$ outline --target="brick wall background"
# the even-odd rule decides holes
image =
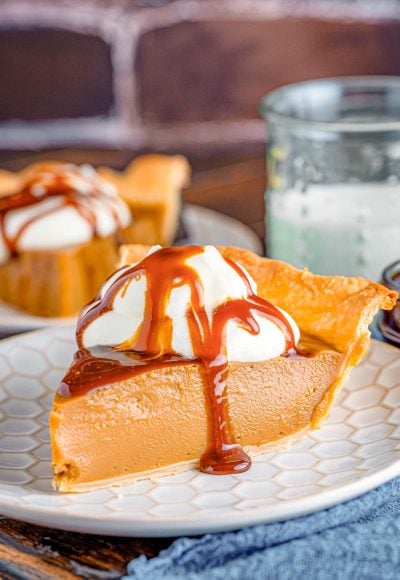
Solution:
[[[99,0],[1,0],[0,5],[0,147],[3,151],[70,146],[130,150],[209,151],[249,151],[259,147],[264,138],[264,125],[258,114],[258,104],[263,94],[285,83],[326,76],[358,74],[400,74],[400,3],[394,0]]]

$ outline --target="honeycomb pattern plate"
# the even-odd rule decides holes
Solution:
[[[353,373],[325,425],[286,451],[265,454],[256,458],[250,471],[239,475],[214,477],[191,470],[174,476],[145,480],[129,486],[82,494],[57,494],[51,490],[50,451],[47,422],[54,391],[74,351],[74,333],[71,327],[59,327],[22,335],[0,342],[0,514],[56,528],[101,534],[154,536],[192,534],[232,529],[252,524],[296,517],[350,499],[400,474],[400,350],[374,341],[365,360]]]
[[[190,204],[186,204],[183,210],[182,217],[185,230],[189,235],[185,242],[195,245],[207,245],[205,244],[236,246],[250,250],[258,254],[263,254],[263,247],[259,238],[249,227],[234,219],[211,209]],[[30,331],[51,326],[69,325],[75,323],[75,318],[56,318],[50,319],[31,315],[19,309],[10,306],[0,301],[0,336],[13,334],[17,332]]]

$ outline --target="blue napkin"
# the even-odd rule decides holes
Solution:
[[[149,560],[144,555],[130,562],[126,579],[162,580],[257,580],[261,579],[276,580],[382,580],[400,579],[400,477],[358,498],[311,515],[283,522],[246,528],[236,532],[207,535],[201,538],[180,538],[158,556]]]

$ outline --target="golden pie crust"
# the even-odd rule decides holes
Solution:
[[[127,242],[132,243],[169,245],[173,242],[177,230],[181,207],[181,190],[189,184],[190,174],[190,166],[186,158],[180,155],[171,156],[152,154],[136,157],[123,172],[117,172],[109,168],[102,167],[98,169],[100,175],[114,184],[118,190],[121,196],[131,209],[134,220]]]
[[[19,190],[18,189],[20,179],[18,173],[11,172],[6,170],[0,169],[0,197],[10,195]]]
[[[245,266],[258,285],[258,294],[285,309],[293,316],[301,329],[304,346],[314,350],[312,357],[278,357],[264,362],[250,363],[230,363],[227,387],[230,421],[238,441],[250,455],[285,446],[308,430],[319,426],[326,417],[337,393],[352,367],[358,363],[367,350],[370,338],[368,324],[379,308],[392,309],[397,294],[378,284],[359,278],[315,276],[306,270],[301,271],[281,262],[259,257],[248,251],[235,248],[219,248],[222,254]],[[205,388],[198,363],[157,369],[88,393],[84,396],[67,398],[56,395],[50,419],[50,432],[53,455],[54,487],[61,491],[86,491],[110,485],[121,485],[146,477],[175,473],[197,465],[207,445],[207,426]],[[125,246],[122,250],[121,266],[142,260],[149,248],[144,246]]]

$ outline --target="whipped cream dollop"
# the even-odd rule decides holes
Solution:
[[[128,226],[132,220],[129,208],[121,198],[113,185],[100,177],[90,165],[77,166],[72,164],[43,164],[32,169],[22,176],[19,190],[11,195],[0,199],[0,264],[5,263],[11,255],[26,250],[41,250],[58,249],[86,243],[95,237],[107,237]]]
[[[126,275],[133,266],[125,266],[106,281],[95,302],[88,306],[81,314],[81,321],[89,320],[81,327],[80,346],[89,349],[95,346],[105,346],[118,347],[129,344],[139,332],[145,322],[146,298],[148,294],[148,281],[145,267],[140,273],[130,277]],[[213,317],[220,307],[229,303],[247,299],[250,286],[252,293],[257,294],[257,285],[248,272],[241,266],[233,267],[214,246],[204,246],[200,252],[186,258],[185,263],[194,273],[197,283],[201,285],[202,307],[206,314],[212,332]],[[227,361],[248,362],[264,361],[278,356],[287,351],[287,336],[281,323],[262,314],[255,307],[250,311],[258,327],[258,332],[249,332],[240,321],[233,316],[226,322],[224,338]],[[163,323],[170,328],[170,344],[163,354],[179,355],[190,360],[195,357],[188,321],[189,313],[199,317],[199,312],[193,311],[193,288],[178,277],[174,282],[164,307],[165,319]],[[124,279],[124,275],[127,280],[118,288],[108,309],[104,313],[100,307],[99,315],[91,317],[91,313],[101,306],[115,284]],[[291,316],[285,311],[278,309],[287,324],[291,329],[296,345],[300,337],[299,328]],[[168,256],[166,255],[163,270],[159,272],[160,279],[168,274]],[[164,251],[157,247],[152,247],[150,253]]]

